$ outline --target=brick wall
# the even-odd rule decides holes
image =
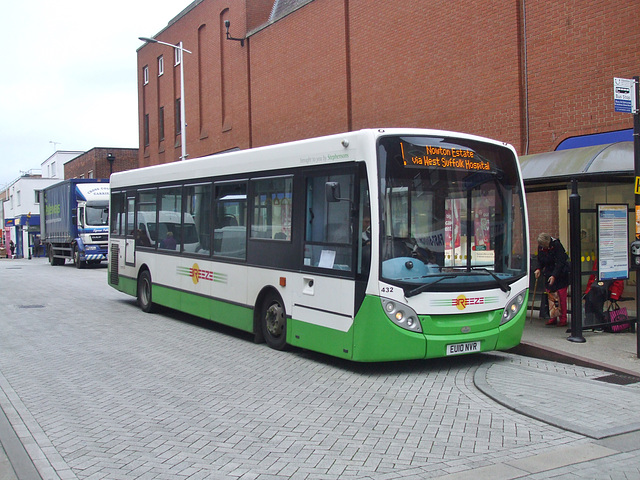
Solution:
[[[185,105],[187,125],[187,154],[189,159],[234,148],[248,148],[250,140],[249,129],[247,62],[246,56],[248,45],[241,47],[240,43],[226,40],[224,21],[228,19],[231,23],[230,34],[235,37],[243,37],[246,31],[246,21],[244,1],[229,1],[212,0],[199,3],[177,21],[155,36],[157,40],[176,45],[182,40],[184,48],[193,53],[184,53],[185,89]],[[174,48],[158,44],[147,44],[138,51],[138,67],[140,166],[160,164],[179,160],[181,153],[180,123],[176,121],[176,99],[180,99],[180,66],[174,65]],[[252,21],[269,16],[263,12],[265,2],[261,0],[251,10]],[[144,143],[144,115],[149,114],[149,146]],[[164,107],[164,139],[160,138],[159,107]],[[149,83],[143,86],[142,73],[144,65],[149,67]],[[164,59],[164,74],[158,75],[158,58],[161,54]]]
[[[613,106],[613,77],[629,78],[640,73],[640,29],[638,25],[638,3],[604,0],[596,2],[569,1],[565,2],[527,2],[527,41],[531,138],[529,154],[554,150],[561,141],[572,136],[609,131],[632,127],[632,115],[615,113]]]
[[[630,77],[638,73],[640,34],[633,5],[606,0],[594,2],[526,2],[526,16],[520,2],[497,0],[488,8],[478,1],[460,2],[454,7],[445,2],[384,2],[380,0],[315,0],[270,25],[266,24],[273,0],[203,0],[157,35],[158,39],[175,45],[181,40],[194,54],[184,56],[188,152],[190,158],[236,148],[244,148],[355,129],[380,126],[430,127],[464,131],[501,139],[514,145],[520,154],[552,151],[560,141],[571,136],[632,127],[632,116],[613,112],[612,85],[614,76]],[[172,48],[152,43],[138,51],[139,76],[144,65],[149,65],[150,83],[143,87],[140,80],[140,135],[142,147],[144,113],[149,113],[150,146],[140,149],[141,166],[176,161],[180,156],[180,135],[176,135],[175,99],[180,96],[179,68],[174,68]],[[252,32],[244,47],[225,39],[224,19],[231,20],[231,36],[240,37]],[[158,109],[164,106],[165,140],[158,139]],[[157,76],[157,56],[165,57],[165,74]],[[527,60],[526,83],[524,65],[525,50]]]
[[[110,165],[107,159],[108,154],[111,153],[115,158],[113,165],[113,173],[138,168],[138,148],[93,148],[64,164],[64,179],[79,178],[109,178],[110,174]]]
[[[345,21],[342,9],[342,1],[332,0],[313,1],[250,38],[251,58],[251,99],[252,139],[253,147],[339,132],[348,130],[345,41]]]
[[[529,225],[530,223],[530,251],[535,254],[538,248],[537,237],[540,233],[545,232],[557,239],[560,235],[560,230],[558,210],[558,195],[557,191],[549,191],[545,192],[527,193]]]
[[[454,9],[449,3],[419,2],[400,2],[393,5],[393,13],[386,2],[359,0],[350,2],[350,25],[354,128],[374,126],[395,126],[440,128],[479,134],[501,139],[518,146],[519,140],[519,53],[516,35],[518,12],[516,2],[499,1],[491,2],[491,8],[480,7],[478,2],[457,2]]]

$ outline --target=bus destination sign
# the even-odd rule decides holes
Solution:
[[[404,165],[409,168],[422,168],[451,169],[471,171],[491,171],[490,162],[485,160],[475,158],[475,151],[464,149],[436,147],[426,145],[424,153],[410,154],[405,155],[404,147],[402,153]]]

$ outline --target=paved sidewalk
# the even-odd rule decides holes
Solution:
[[[565,327],[545,326],[545,320],[537,318],[538,313],[534,311],[532,316],[530,312],[526,323],[521,345],[512,351],[519,354],[523,354],[546,359],[593,367],[624,374],[635,375],[640,375],[640,360],[637,356],[638,352],[637,335],[631,332],[616,333],[596,332],[589,330],[583,330],[584,343],[571,342],[567,340],[570,335]],[[635,316],[635,301],[620,304],[627,307],[630,316]]]
[[[0,480],[234,478],[245,480],[313,479],[332,480],[381,480],[439,478],[451,480],[489,479],[640,479],[640,414],[634,407],[640,403],[640,361],[636,357],[636,335],[584,332],[586,343],[568,343],[566,329],[545,327],[540,319],[527,320],[522,346],[515,350],[421,362],[364,365],[345,362],[304,351],[276,352],[226,328],[201,324],[177,314],[143,315],[132,300],[105,286],[106,269],[76,271],[72,266],[53,269],[41,261],[0,261],[0,282],[6,286],[5,314],[0,323]],[[70,310],[64,292],[84,287],[102,289],[99,297],[77,299],[77,306]],[[34,277],[43,289],[29,297]],[[82,312],[110,312],[101,318]]]

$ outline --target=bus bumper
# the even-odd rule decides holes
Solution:
[[[435,358],[498,350],[507,350],[520,344],[526,318],[526,308],[522,308],[514,318],[503,325],[499,325],[503,311],[496,311],[490,316],[495,318],[470,333],[462,333],[451,328],[430,328],[428,333],[414,333],[399,327],[388,320],[378,297],[366,297],[354,323],[354,333],[352,355],[352,360],[367,362]]]

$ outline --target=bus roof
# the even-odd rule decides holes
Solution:
[[[194,179],[271,170],[278,170],[295,167],[363,161],[368,157],[375,157],[375,140],[379,137],[389,135],[411,135],[450,136],[482,141],[508,147],[515,153],[515,149],[506,143],[474,135],[442,130],[407,128],[394,128],[390,129],[367,129],[255,148],[211,155],[188,160],[130,170],[111,174],[111,189],[134,185],[154,184],[169,181],[181,181]]]

